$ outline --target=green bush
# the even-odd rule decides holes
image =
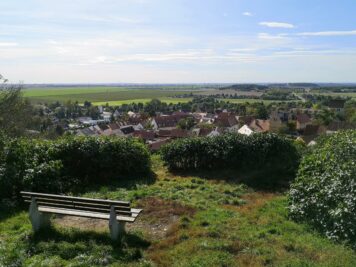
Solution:
[[[237,134],[227,134],[214,137],[193,138],[177,140],[168,144],[161,149],[161,154],[164,161],[171,170],[199,170],[214,169],[261,170],[272,170],[281,173],[293,173],[298,165],[299,159],[299,154],[292,142],[280,136],[273,134],[255,134],[248,136]]]
[[[24,139],[13,139],[0,142],[0,146],[3,143],[0,155],[0,198],[16,196],[22,190],[57,193],[75,190],[81,187],[91,184],[101,184],[111,179],[119,179],[125,176],[131,177],[146,173],[150,170],[150,155],[145,145],[133,139],[115,138],[67,137],[53,141]]]
[[[320,139],[312,151],[303,158],[298,173],[297,178],[292,186],[289,194],[290,202],[289,208],[291,217],[299,221],[304,221],[309,223],[322,232],[331,239],[336,240],[346,240],[354,247],[356,247],[356,160],[356,130],[341,132]]]

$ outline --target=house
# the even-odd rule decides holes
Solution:
[[[135,131],[134,127],[131,125],[128,125],[120,127],[120,129],[125,136],[130,135],[132,135]]]
[[[87,128],[79,129],[76,131],[76,135],[81,136],[96,136],[99,134],[92,128],[94,127],[89,127]]]
[[[221,133],[222,132],[218,130],[218,127],[217,127],[206,136],[208,137],[212,137],[219,136]]]
[[[156,116],[156,117],[152,119],[151,124],[153,129],[157,130],[160,128],[170,127],[174,127],[176,126],[178,122],[177,117],[170,115],[165,115],[161,116]]]
[[[332,121],[327,127],[326,132],[327,134],[331,134],[341,130],[356,129],[356,125],[354,124],[349,123],[342,121]]]
[[[332,101],[331,99],[327,105],[329,108],[338,112],[342,112],[344,109],[344,108],[346,101],[345,99],[333,99]]]
[[[214,124],[219,127],[223,127],[228,128],[232,127],[238,124],[238,122],[234,113],[226,112],[220,112],[215,119]]]
[[[254,119],[249,126],[252,131],[260,133],[263,132],[268,132],[270,129],[270,124],[269,120],[268,120]]]
[[[154,140],[155,138],[155,132],[151,131],[141,130],[137,130],[139,131],[135,131],[133,134],[134,137],[140,138],[146,141],[149,140]]]
[[[205,128],[195,128],[197,129],[193,129],[192,132],[195,135],[201,137],[207,136],[209,134],[213,131],[213,129]]]
[[[248,136],[254,133],[254,132],[249,126],[245,124],[245,125],[242,126],[238,131],[239,134],[247,135]]]
[[[320,135],[326,132],[326,128],[324,126],[318,125],[308,124],[305,129],[301,138],[303,139],[306,144],[310,144],[309,143]]]
[[[304,114],[298,114],[296,117],[296,129],[299,130],[303,130],[307,127],[306,126],[311,124],[311,120],[309,116],[308,115],[303,113]]]
[[[185,138],[191,136],[191,133],[187,130],[185,130],[177,128],[164,128],[166,129],[161,129],[159,130],[157,135],[160,137],[181,138]]]
[[[269,131],[272,132],[278,132],[278,131],[281,127],[282,126],[282,122],[279,113],[276,111],[272,111],[270,116],[269,119]]]
[[[120,129],[120,125],[117,123],[112,123],[107,126],[111,129],[109,130],[111,130],[110,135],[123,136],[124,136],[124,134]]]
[[[111,120],[112,114],[111,112],[107,112],[105,111],[100,115],[105,122],[110,122]]]
[[[156,151],[160,149],[161,147],[162,146],[168,143],[169,141],[170,143],[170,138],[162,138],[164,139],[160,139],[152,141],[148,141],[148,144],[151,151]]]

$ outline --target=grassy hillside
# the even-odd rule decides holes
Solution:
[[[241,184],[241,179],[247,177],[230,173],[209,173],[209,179],[203,179],[204,174],[188,175],[179,175],[168,172],[159,159],[154,155],[153,160],[155,178],[129,184],[113,184],[99,188],[86,189],[85,197],[92,197],[131,200],[135,206],[144,208],[144,212],[137,222],[127,227],[129,233],[122,244],[112,243],[108,235],[107,222],[73,217],[52,218],[53,228],[34,235],[31,230],[27,212],[23,210],[3,209],[0,214],[0,266],[186,266],[356,266],[356,256],[354,251],[340,244],[335,244],[319,235],[307,226],[289,220],[286,210],[287,200],[283,193],[257,191]]]

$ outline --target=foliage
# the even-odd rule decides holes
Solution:
[[[2,151],[2,171],[0,174],[0,194],[1,198],[10,197],[18,195],[19,191],[24,190],[43,192],[51,192],[55,193],[60,192],[71,191],[83,186],[90,184],[101,184],[111,179],[118,179],[125,175],[131,177],[144,173],[148,173],[150,166],[149,152],[143,144],[133,139],[111,138],[71,137],[66,137],[53,141],[22,139],[13,139],[5,142]]]
[[[328,137],[324,137],[320,139],[314,149],[303,158],[299,169],[297,178],[291,188],[290,193],[290,213],[293,218],[300,221],[306,221],[321,231],[329,238],[335,240],[347,240],[352,246],[356,247],[356,167],[355,163],[356,155],[356,131],[350,130],[351,131],[340,132]]]
[[[299,161],[299,155],[295,147],[292,142],[284,138],[274,134],[255,134],[248,136],[237,134],[227,134],[215,137],[200,137],[176,140],[164,146],[161,151],[162,158],[171,170],[200,170],[213,169],[218,170],[225,169],[246,170],[250,169],[255,170],[260,170],[267,174],[270,171],[281,174],[294,173]]]
[[[16,136],[23,135],[26,129],[31,124],[31,120],[32,107],[29,102],[22,97],[22,85],[8,85],[6,80],[0,74],[0,131],[7,134],[9,136]]]

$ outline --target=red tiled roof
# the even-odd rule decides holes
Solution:
[[[308,115],[303,113],[304,114],[299,114],[296,116],[296,120],[300,123],[307,123],[311,121],[309,116]]]
[[[135,131],[133,134],[133,136],[143,138],[141,139],[147,140],[151,140],[155,138],[155,133],[153,131],[139,130],[140,131]]]

